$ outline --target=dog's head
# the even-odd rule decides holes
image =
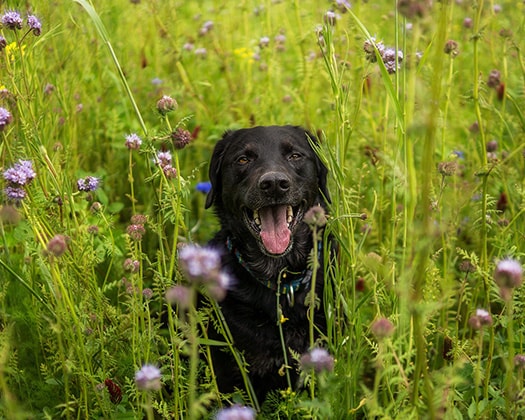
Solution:
[[[214,206],[224,228],[229,229],[241,237],[248,234],[256,240],[264,253],[273,256],[284,255],[293,244],[293,234],[300,223],[306,210],[316,204],[325,204],[329,199],[326,180],[327,170],[311,146],[310,142],[317,142],[316,138],[303,128],[291,126],[269,126],[252,128],[226,132],[215,148],[211,160],[209,174],[212,187],[207,197],[206,208]]]

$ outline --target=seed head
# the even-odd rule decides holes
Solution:
[[[323,207],[319,205],[315,205],[306,212],[304,216],[304,222],[308,224],[312,229],[317,227],[317,228],[325,226],[327,222],[326,213]]]
[[[2,52],[7,46],[7,41],[4,37],[0,35],[0,52]]]
[[[409,19],[412,19],[418,17],[423,17],[427,13],[430,8],[431,2],[419,0],[398,0],[397,5],[398,12]]]
[[[448,40],[445,45],[444,50],[445,54],[451,55],[452,57],[456,57],[459,53],[458,47],[458,43],[456,41],[452,40]]]
[[[175,130],[175,131],[171,133],[171,138],[173,142],[174,147],[177,149],[182,149],[191,142],[192,138],[192,137],[191,133],[187,130],[180,127]]]
[[[486,143],[486,151],[490,153],[496,152],[498,147],[498,143],[497,140],[492,140]]]
[[[153,290],[150,288],[144,288],[142,292],[143,297],[147,300],[150,300],[153,296]]]
[[[178,104],[176,100],[169,96],[165,95],[157,102],[157,109],[159,113],[163,116],[169,113],[170,112],[174,111],[178,108]]]
[[[393,324],[389,319],[385,318],[380,318],[375,321],[371,326],[371,333],[375,336],[377,340],[381,340],[390,336],[393,334],[395,328]]]
[[[491,88],[497,89],[500,86],[501,82],[501,74],[499,70],[495,69],[489,73],[489,74],[487,82],[487,86]]]
[[[130,220],[132,224],[136,224],[145,225],[147,222],[147,216],[143,214],[134,214],[136,215],[132,215]]]
[[[48,242],[46,250],[49,255],[54,255],[55,257],[59,257],[63,255],[67,249],[67,237],[61,234],[57,234]]]
[[[448,161],[446,162],[439,162],[438,167],[438,171],[441,175],[445,176],[449,176],[454,175],[458,167],[457,162],[453,161]]]

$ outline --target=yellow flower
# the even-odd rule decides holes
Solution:
[[[285,323],[288,320],[290,319],[283,316],[285,315],[281,314],[280,321],[281,324]]]
[[[13,43],[8,44],[5,49],[7,57],[11,62],[14,61],[15,57],[15,51],[20,50],[16,42],[11,42]],[[23,54],[26,47],[27,46],[23,45],[21,51],[22,55]]]
[[[237,48],[233,51],[235,55],[242,59],[246,60],[250,62],[253,62],[253,54],[248,48],[244,47],[239,47],[241,48]]]

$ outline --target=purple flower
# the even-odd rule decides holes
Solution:
[[[514,288],[521,286],[523,279],[523,270],[521,264],[517,260],[511,259],[503,259],[498,263],[494,272],[494,278],[495,282],[499,287],[501,297],[505,300],[510,300],[512,297],[512,292]]]
[[[19,187],[8,186],[4,189],[4,193],[8,200],[17,202],[22,200],[26,197],[27,193],[26,192],[23,188]]]
[[[324,22],[328,25],[333,26],[335,25],[337,20],[339,17],[336,13],[330,10],[331,11],[327,11],[324,16]]]
[[[234,406],[222,409],[217,413],[216,420],[255,420],[256,417],[254,409],[246,406],[234,405]]]
[[[28,26],[35,36],[39,36],[41,33],[41,27],[42,27],[41,23],[37,17],[33,15],[28,15],[27,20]]]
[[[10,112],[7,109],[0,107],[0,132],[3,131],[6,126],[12,122],[12,116]]]
[[[200,192],[204,194],[208,194],[211,189],[211,184],[208,180],[207,182],[198,182],[195,187],[196,191]]]
[[[492,318],[489,312],[483,309],[477,309],[474,315],[469,318],[468,323],[471,328],[475,330],[479,330],[483,327],[492,325]]]
[[[19,13],[15,11],[7,11],[2,17],[0,21],[1,21],[2,25],[9,29],[14,30],[23,28],[22,27],[23,21]]]
[[[153,297],[154,293],[152,289],[150,288],[144,288],[142,292],[143,297],[147,300],[149,300]]]
[[[145,364],[140,370],[136,372],[135,377],[135,383],[138,389],[144,391],[156,391],[160,390],[161,386],[161,372],[157,367],[150,364]]]
[[[209,20],[209,21],[204,22],[204,23],[200,29],[199,31],[199,35],[203,36],[207,34],[208,32],[212,30],[214,25],[213,23],[214,22]]]
[[[216,249],[201,247],[193,245],[186,245],[179,252],[179,260],[181,268],[188,278],[190,280],[201,282],[205,282],[211,279],[216,279],[220,271],[221,265],[221,261],[219,253]]]
[[[94,191],[99,187],[100,183],[100,178],[95,177],[91,176],[86,176],[88,177],[78,179],[77,182],[77,187],[79,191],[89,192]]]
[[[393,48],[388,48],[383,52],[382,57],[383,61],[387,70],[389,74],[395,73],[403,59],[403,52],[400,50],[397,51]]]
[[[503,287],[513,288],[518,287],[522,284],[523,270],[521,264],[517,260],[511,259],[502,259],[497,265],[494,273],[494,277],[495,281],[498,286]]]
[[[206,48],[196,48],[194,52],[195,55],[201,57],[201,58],[205,58],[207,56],[207,52]]]
[[[163,82],[160,78],[156,77],[151,80],[151,83],[156,86],[160,86]]]
[[[125,137],[125,145],[128,149],[133,150],[139,150],[142,143],[142,140],[137,134],[133,133],[130,134]]]
[[[259,46],[260,48],[264,48],[268,46],[270,42],[270,38],[268,36],[264,36],[260,38],[259,42]]]
[[[140,267],[140,263],[138,260],[134,260],[130,258],[128,258],[123,262],[123,267],[124,271],[132,273],[136,273],[139,271]]]
[[[140,224],[130,224],[132,225],[128,225],[126,231],[127,233],[133,241],[140,241],[146,232],[144,225]]]
[[[336,0],[335,3],[336,7],[343,13],[347,11],[347,9],[350,9],[351,7],[351,3],[346,0]]]
[[[334,365],[334,358],[329,354],[327,350],[320,348],[314,348],[300,358],[300,363],[303,370],[308,370],[313,369],[317,373],[325,371],[329,372],[333,371]]]
[[[520,369],[524,369],[525,367],[525,355],[521,354],[519,354],[514,357],[514,361],[515,365],[516,366]]]
[[[161,151],[157,153],[156,160],[156,164],[163,168],[166,166],[171,165],[172,161],[172,156],[170,152],[168,151]]]
[[[177,304],[181,309],[188,309],[192,303],[191,298],[192,294],[190,288],[182,285],[176,285],[166,290],[165,294],[165,298],[167,302],[171,305]]]
[[[8,169],[3,173],[4,179],[15,186],[24,186],[31,182],[35,178],[36,174],[32,166],[32,162],[28,160],[20,160]]]

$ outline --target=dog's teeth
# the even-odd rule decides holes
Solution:
[[[260,219],[258,210],[254,210],[253,212],[253,216],[255,224],[258,226],[262,225],[261,224],[261,220]]]
[[[288,206],[287,209],[287,223],[290,224],[292,222],[293,218],[293,210],[291,206]]]

